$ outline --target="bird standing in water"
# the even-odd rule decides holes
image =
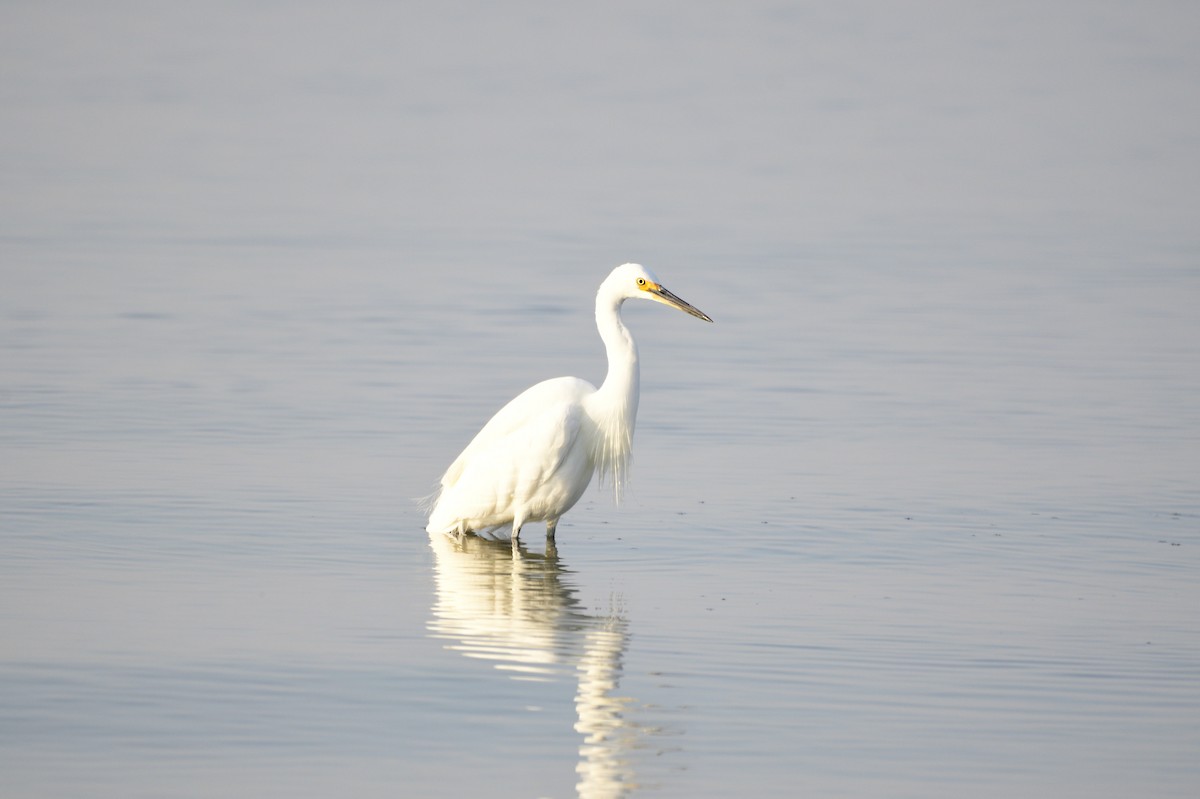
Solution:
[[[600,388],[576,377],[560,377],[538,383],[517,396],[492,417],[445,472],[427,527],[427,532],[453,534],[487,532],[511,524],[514,547],[525,522],[546,522],[548,540],[553,540],[559,520],[581,497],[596,472],[612,481],[617,499],[626,481],[639,397],[638,349],[619,312],[626,299],[647,299],[673,307],[710,323],[710,317],[664,288],[651,272],[638,264],[625,264],[614,269],[598,288],[595,310],[597,326],[607,354],[608,372]]]

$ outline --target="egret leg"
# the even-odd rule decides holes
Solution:
[[[547,528],[546,537],[548,541],[554,541],[555,537],[556,529],[559,520],[555,518],[546,521]]]

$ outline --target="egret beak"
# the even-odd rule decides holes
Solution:
[[[713,320],[707,315],[687,302],[675,295],[660,284],[657,284],[647,290],[651,299],[683,311],[695,317],[711,323]]]

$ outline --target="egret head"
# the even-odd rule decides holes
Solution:
[[[615,268],[601,286],[601,292],[607,290],[620,299],[648,299],[676,308],[705,321],[712,322],[711,318],[693,306],[666,289],[658,280],[651,271],[638,264],[628,263]]]

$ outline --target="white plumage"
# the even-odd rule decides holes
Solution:
[[[514,544],[525,522],[538,521],[547,523],[547,536],[553,539],[558,521],[580,499],[595,472],[612,481],[618,499],[626,479],[639,396],[639,369],[636,343],[620,318],[620,307],[626,299],[648,299],[672,306],[711,323],[711,318],[662,287],[652,273],[636,263],[618,266],[599,287],[596,299],[596,323],[608,357],[608,372],[600,389],[580,378],[564,377],[543,381],[521,393],[493,416],[446,471],[426,529],[430,533],[486,532],[511,524]]]

